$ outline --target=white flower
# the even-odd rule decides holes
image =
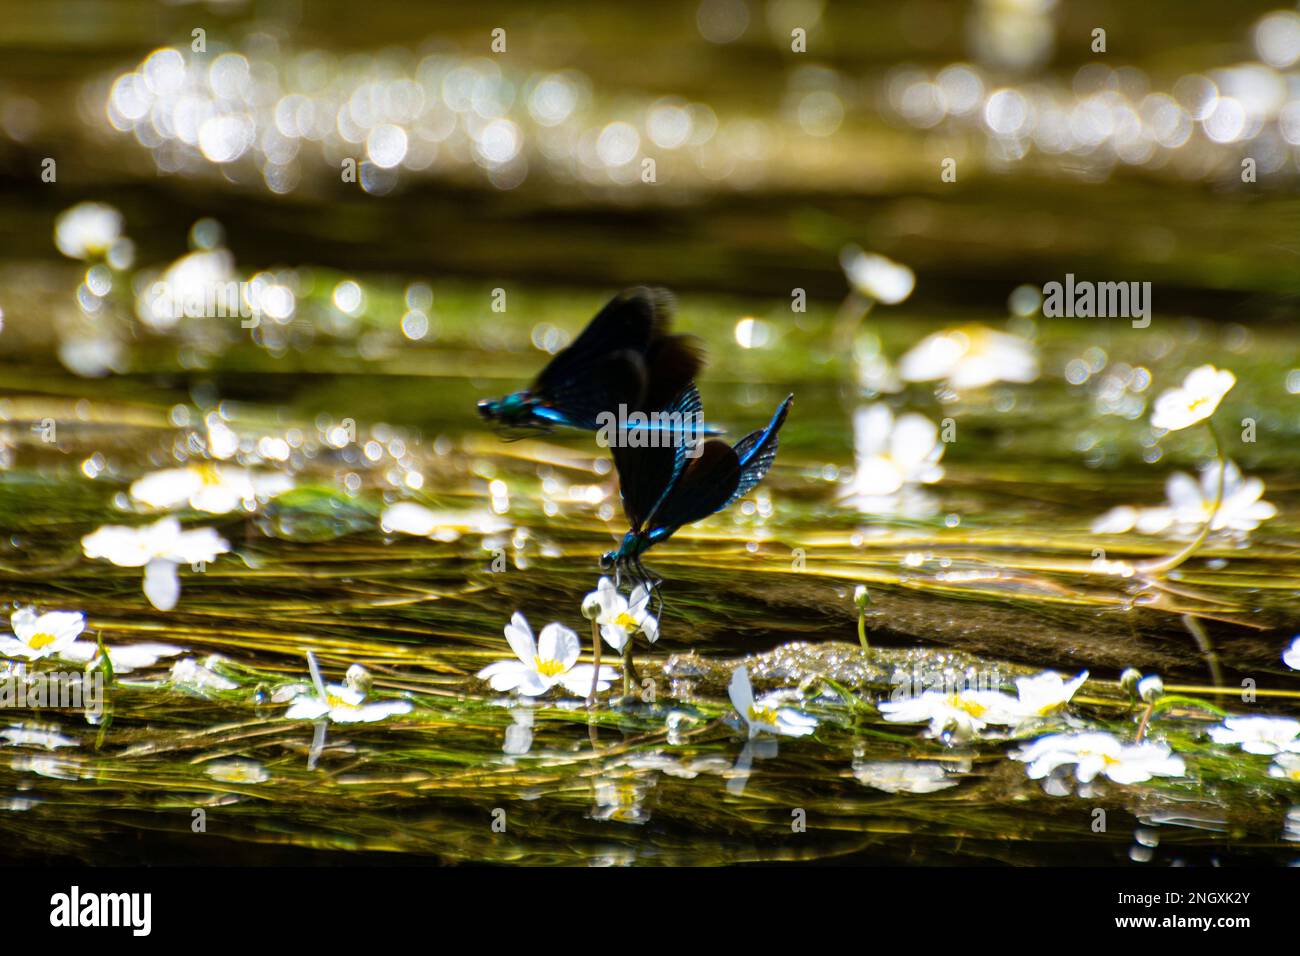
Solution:
[[[1140,534],[1157,535],[1167,532],[1184,535],[1198,533],[1210,516],[1218,488],[1220,470],[1224,468],[1222,498],[1211,527],[1211,531],[1226,531],[1240,535],[1248,533],[1277,514],[1276,506],[1261,499],[1266,486],[1258,477],[1244,477],[1235,463],[1229,461],[1225,468],[1216,459],[1201,470],[1199,483],[1185,472],[1173,472],[1166,481],[1167,504],[1149,508],[1115,507],[1091,523],[1093,533],[1124,533],[1135,530]]]
[[[1139,509],[1126,505],[1115,507],[1092,521],[1090,528],[1091,533],[1098,535],[1103,534],[1122,534],[1133,530],[1136,525],[1140,515]]]
[[[380,518],[381,529],[386,533],[396,532],[430,538],[438,541],[449,542],[458,540],[463,533],[492,534],[507,530],[512,526],[508,522],[487,512],[475,512],[435,511],[414,502],[400,502],[386,508]]]
[[[175,517],[166,517],[151,525],[134,527],[115,525],[103,526],[82,539],[83,552],[91,559],[104,559],[123,567],[145,567],[144,592],[154,606],[166,612],[176,606],[180,591],[177,564],[182,563],[194,565],[215,560],[217,556],[230,550],[229,545],[215,530],[208,528],[183,530]]]
[[[55,242],[60,252],[71,258],[84,259],[105,254],[121,234],[123,217],[114,207],[105,204],[93,202],[82,202],[59,214],[55,222]]]
[[[902,357],[898,368],[901,378],[910,383],[943,379],[954,389],[976,389],[1001,381],[1024,383],[1035,381],[1040,371],[1033,343],[1018,336],[975,325],[934,333],[924,339]]]
[[[1015,682],[1018,694],[1018,699],[1015,710],[1026,717],[1047,717],[1065,707],[1089,676],[1087,671],[1082,672],[1066,683],[1060,674],[1048,671],[1031,677],[1018,677]]]
[[[237,683],[223,676],[192,658],[185,658],[173,664],[170,675],[171,682],[176,686],[196,691],[219,690],[233,690],[239,687]]]
[[[1285,779],[1295,782],[1300,782],[1300,754],[1287,752],[1276,756],[1269,769],[1269,774],[1274,777]]]
[[[1089,783],[1100,774],[1116,783],[1127,784],[1143,782],[1157,776],[1178,777],[1185,774],[1185,763],[1164,744],[1151,741],[1127,745],[1109,733],[1086,732],[1069,734],[1054,734],[1043,737],[1011,754],[1012,758],[1027,763],[1027,774],[1032,779],[1043,779],[1061,766],[1074,765],[1076,779],[1081,783]]]
[[[590,693],[594,667],[589,664],[576,664],[581,650],[577,634],[557,623],[547,624],[536,642],[527,620],[517,611],[505,629],[505,636],[519,660],[496,662],[479,671],[477,677],[488,681],[493,690],[502,691],[516,690],[524,696],[535,697],[544,694],[557,685],[576,696],[585,697]],[[608,689],[618,672],[607,665],[602,665],[596,687],[598,692]]]
[[[1250,532],[1262,522],[1276,516],[1276,507],[1262,498],[1264,483],[1257,477],[1244,478],[1235,463],[1229,461],[1223,473],[1223,489],[1222,500],[1213,520],[1211,531]],[[1185,531],[1199,530],[1209,518],[1215,498],[1222,466],[1217,460],[1202,469],[1199,484],[1185,473],[1176,472],[1169,477],[1166,488],[1172,524]]]
[[[1204,365],[1193,370],[1185,378],[1182,386],[1164,391],[1156,400],[1151,418],[1151,426],[1168,430],[1179,430],[1210,417],[1237,380],[1231,371],[1217,369],[1212,365]]]
[[[847,494],[868,497],[893,495],[909,484],[931,484],[943,477],[943,469],[937,464],[946,449],[938,439],[938,427],[924,416],[916,413],[906,413],[896,419],[887,405],[878,403],[859,407],[854,415],[854,431],[856,466]]]
[[[958,782],[946,773],[942,765],[934,762],[908,761],[862,761],[853,763],[852,767],[855,778],[864,785],[890,793],[901,793],[918,794],[934,792],[956,786]]]
[[[938,738],[948,734],[954,741],[967,740],[976,736],[990,724],[1011,725],[1019,723],[1023,716],[1019,711],[1019,701],[1001,692],[968,689],[953,693],[932,690],[913,697],[879,703],[878,710],[887,721],[902,723],[929,723],[928,736]]]
[[[183,653],[183,648],[160,643],[142,643],[128,645],[104,646],[114,673],[123,674],[152,666],[161,658],[174,656]],[[86,663],[92,660],[98,652],[98,644],[88,641],[77,641],[60,652],[60,658],[71,662]]]
[[[742,664],[733,673],[728,690],[731,703],[747,725],[751,739],[763,731],[786,736],[803,736],[813,733],[817,725],[816,719],[788,707],[780,706],[779,694],[768,694],[756,701],[747,668]]]
[[[83,630],[85,625],[84,615],[78,612],[55,611],[38,614],[31,608],[21,608],[11,615],[12,637],[0,635],[0,656],[36,660],[64,652],[73,643]]]
[[[291,476],[276,472],[256,472],[236,467],[206,464],[156,471],[139,479],[130,486],[130,497],[149,508],[169,509],[188,504],[192,509],[214,514],[224,514],[241,507],[247,510],[254,510],[258,502],[286,492],[295,486]]]
[[[1290,668],[1296,670],[1300,670],[1300,636],[1297,636],[1283,653],[1282,658],[1285,664]]]
[[[312,690],[293,699],[285,715],[286,719],[296,720],[300,719],[313,720],[325,718],[338,723],[374,722],[395,715],[409,713],[412,709],[412,703],[402,700],[365,704],[365,693],[350,681],[344,684],[325,684],[313,655],[309,652],[307,656],[313,684]]]
[[[603,639],[615,650],[621,652],[632,637],[638,633],[643,633],[649,642],[654,643],[658,636],[658,621],[649,611],[650,593],[644,585],[636,585],[628,599],[619,593],[612,581],[607,577],[601,577],[598,582],[597,590],[588,594],[584,600],[584,604],[594,601],[598,608],[596,619]]]
[[[915,276],[912,270],[906,266],[874,253],[867,253],[855,245],[848,245],[840,252],[840,262],[849,283],[860,295],[886,305],[899,304],[909,297],[915,286]]]
[[[1284,717],[1248,716],[1226,717],[1223,724],[1210,729],[1209,734],[1214,741],[1221,744],[1239,744],[1244,751],[1255,754],[1268,755],[1300,750],[1300,742],[1296,739],[1300,732],[1300,720]]]

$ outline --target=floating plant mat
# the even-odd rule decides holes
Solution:
[[[1249,350],[1217,358],[1213,325],[1199,335],[1113,333],[1103,367],[1138,364],[1161,336],[1161,369],[1217,360],[1240,380],[1224,403],[1227,421],[1255,415],[1269,424],[1268,441],[1233,447],[1243,470],[1263,479],[1278,513],[1243,540],[1214,536],[1185,564],[1163,578],[1124,576],[1112,563],[1151,560],[1186,540],[1092,531],[1093,520],[1116,505],[1160,502],[1168,472],[1199,462],[1209,446],[1189,430],[1162,442],[1168,461],[1142,464],[1142,419],[1112,413],[1101,373],[1068,385],[1059,371],[1091,347],[1096,326],[1068,322],[1043,327],[1039,381],[939,400],[927,388],[911,397],[931,419],[953,418],[942,481],[925,486],[923,507],[895,514],[860,507],[847,496],[859,399],[824,352],[834,311],[816,308],[781,343],[802,379],[789,382],[770,349],[747,352],[701,379],[706,409],[735,434],[757,424],[784,389],[797,394],[775,469],[747,504],[681,531],[646,562],[666,579],[659,641],[637,651],[634,696],[621,701],[622,678],[591,708],[557,691],[532,702],[494,691],[474,676],[510,654],[501,631],[517,609],[537,631],[553,619],[576,631],[589,662],[592,634],[578,607],[623,524],[613,476],[587,437],[558,434],[508,442],[478,425],[473,402],[528,378],[527,320],[507,316],[501,332],[519,351],[477,353],[470,333],[482,311],[446,309],[439,346],[346,358],[346,343],[295,353],[292,371],[234,343],[205,355],[200,372],[172,342],[148,341],[148,366],[161,370],[82,380],[62,372],[37,342],[0,372],[0,588],[15,605],[83,611],[90,636],[118,648],[168,645],[155,662],[115,670],[102,719],[67,711],[10,711],[0,749],[0,834],[16,854],[30,850],[71,861],[343,861],[396,854],[505,863],[720,863],[850,858],[889,863],[1291,860],[1296,782],[1270,771],[1272,761],[1207,734],[1227,713],[1300,714],[1292,674],[1280,654],[1300,623],[1295,422],[1276,415],[1297,346],[1266,327]],[[158,612],[142,592],[142,568],[89,560],[81,539],[103,524],[140,525],[161,515],[130,498],[131,482],[232,439],[266,471],[293,473],[294,488],[258,500],[254,511],[175,510],[185,528],[212,527],[231,550],[179,573],[179,600]],[[900,689],[980,683],[1015,694],[1015,679],[1050,671],[1091,672],[1069,707],[1023,727],[991,725],[969,739],[927,736],[926,724],[885,718]],[[1185,773],[1125,784],[1031,779],[1014,753],[1051,732],[1099,730],[1131,742],[1139,731],[1185,761]],[[320,724],[285,717],[311,687],[306,653],[337,683],[352,664],[374,683],[366,699],[410,706],[380,721]],[[757,692],[817,722],[812,733],[752,739],[727,696],[742,662]],[[728,346],[742,301],[686,302],[681,326],[704,337],[716,355]],[[925,334],[916,324],[872,317],[867,336],[893,356]],[[1165,687],[1153,706],[1119,686],[1125,668],[1159,675]],[[427,509],[419,534],[383,529],[399,501]],[[600,296],[531,293],[553,315]],[[865,584],[872,600],[862,613],[864,651],[853,592]],[[493,374],[469,379],[458,371],[466,354]],[[56,658],[26,664],[26,675],[66,668]],[[1094,808],[1111,815],[1105,833],[1093,832]]]

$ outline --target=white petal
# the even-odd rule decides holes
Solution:
[[[534,666],[534,659],[537,655],[537,647],[530,627],[525,617],[520,612],[515,612],[512,616],[510,623],[505,627],[504,633],[511,648],[522,662],[530,667]]]
[[[601,624],[600,629],[603,640],[617,652],[622,652],[628,640],[629,636],[627,632],[622,626],[613,624]]]
[[[333,721],[340,723],[374,722],[392,716],[411,712],[412,704],[408,701],[385,701],[358,707],[335,707],[330,712],[330,716]]]
[[[202,477],[196,469],[188,468],[176,468],[154,472],[139,479],[130,486],[129,493],[133,499],[151,508],[171,509],[186,503],[203,485]]]
[[[1093,520],[1089,530],[1094,534],[1122,534],[1133,530],[1138,516],[1138,510],[1130,506],[1118,506]]]
[[[165,551],[157,552],[158,556],[182,563],[191,564],[214,561],[221,554],[230,551],[230,545],[213,528],[197,528],[182,532]]]
[[[906,475],[910,473],[937,450],[941,455],[943,448],[938,442],[938,426],[925,417],[916,413],[907,413],[898,419],[890,438],[890,456],[899,466],[901,471]]]
[[[728,689],[729,697],[734,708],[747,723],[750,719],[750,711],[754,703],[753,689],[746,666],[742,665],[734,670]]]
[[[502,691],[509,691],[514,689],[524,682],[527,675],[532,673],[532,669],[518,661],[501,661],[489,665],[478,672],[477,677],[488,681],[493,690]]]
[[[560,661],[562,671],[566,671],[576,663],[580,654],[580,642],[575,632],[557,623],[550,623],[543,629],[538,642],[538,656],[544,661]]]
[[[303,719],[314,720],[324,716],[330,709],[328,704],[315,697],[305,697],[294,701],[287,710],[285,715],[286,719],[297,720]]]
[[[145,565],[151,557],[146,537],[135,528],[119,525],[105,525],[82,538],[83,553],[89,558],[107,560],[118,566],[131,567],[139,567]]]
[[[176,565],[173,561],[157,558],[152,560],[146,565],[143,584],[144,593],[154,607],[162,611],[170,611],[176,606],[180,592],[180,584]]]
[[[11,618],[11,626],[15,635],[21,637],[28,636],[36,631],[35,624],[39,617],[34,608],[30,607],[22,607],[12,613]]]

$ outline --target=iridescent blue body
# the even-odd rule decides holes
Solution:
[[[498,400],[480,400],[477,405],[479,413],[485,419],[497,422],[506,427],[548,429],[555,425],[564,425],[581,428],[582,424],[568,420],[568,416],[559,410],[548,407],[525,389],[508,395]]]

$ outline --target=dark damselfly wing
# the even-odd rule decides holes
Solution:
[[[658,447],[630,447],[625,434],[618,433],[610,450],[618,473],[620,493],[625,514],[633,531],[639,530],[674,484],[689,461],[688,454],[691,447],[685,442],[689,435],[650,430],[646,434],[647,443]],[[682,422],[699,421],[703,405],[694,384],[688,384],[667,407],[659,410],[679,415]]]
[[[722,507],[726,507],[745,495],[765,477],[775,458],[779,445],[778,434],[787,416],[793,401],[793,395],[789,395],[780,405],[765,429],[753,432],[741,439],[734,447],[740,466],[740,477],[736,489]]]
[[[563,415],[571,414],[574,424],[591,427],[597,413],[608,411],[617,414],[620,404],[628,406],[628,411],[665,406],[694,375],[702,362],[687,337],[668,335],[675,300],[666,289],[637,287],[621,292],[602,308],[573,343],[556,355],[538,375],[529,392]],[[659,375],[665,376],[665,382],[656,381]]]
[[[652,342],[645,356],[647,372],[645,393],[642,410],[655,410],[669,407],[695,379],[704,366],[703,355],[698,341],[692,335],[662,335]]]
[[[740,465],[734,450],[724,441],[713,439],[704,443],[698,456],[689,460],[684,468],[647,521],[647,530],[664,529],[671,530],[702,519],[721,509],[731,497],[739,481]]]
[[[644,405],[648,374],[644,356],[637,351],[626,349],[601,355],[588,365],[580,378],[558,379],[543,393],[533,393],[544,401],[545,407],[535,411],[538,416],[560,424],[594,430],[599,427],[602,413],[618,414],[621,405],[633,411]]]
[[[771,467],[778,447],[778,434],[792,404],[793,396],[789,396],[778,408],[767,426],[744,437],[733,447],[717,439],[705,443],[699,456],[690,460],[648,521],[651,530],[659,528],[669,531],[702,519],[728,506],[759,483]]]

